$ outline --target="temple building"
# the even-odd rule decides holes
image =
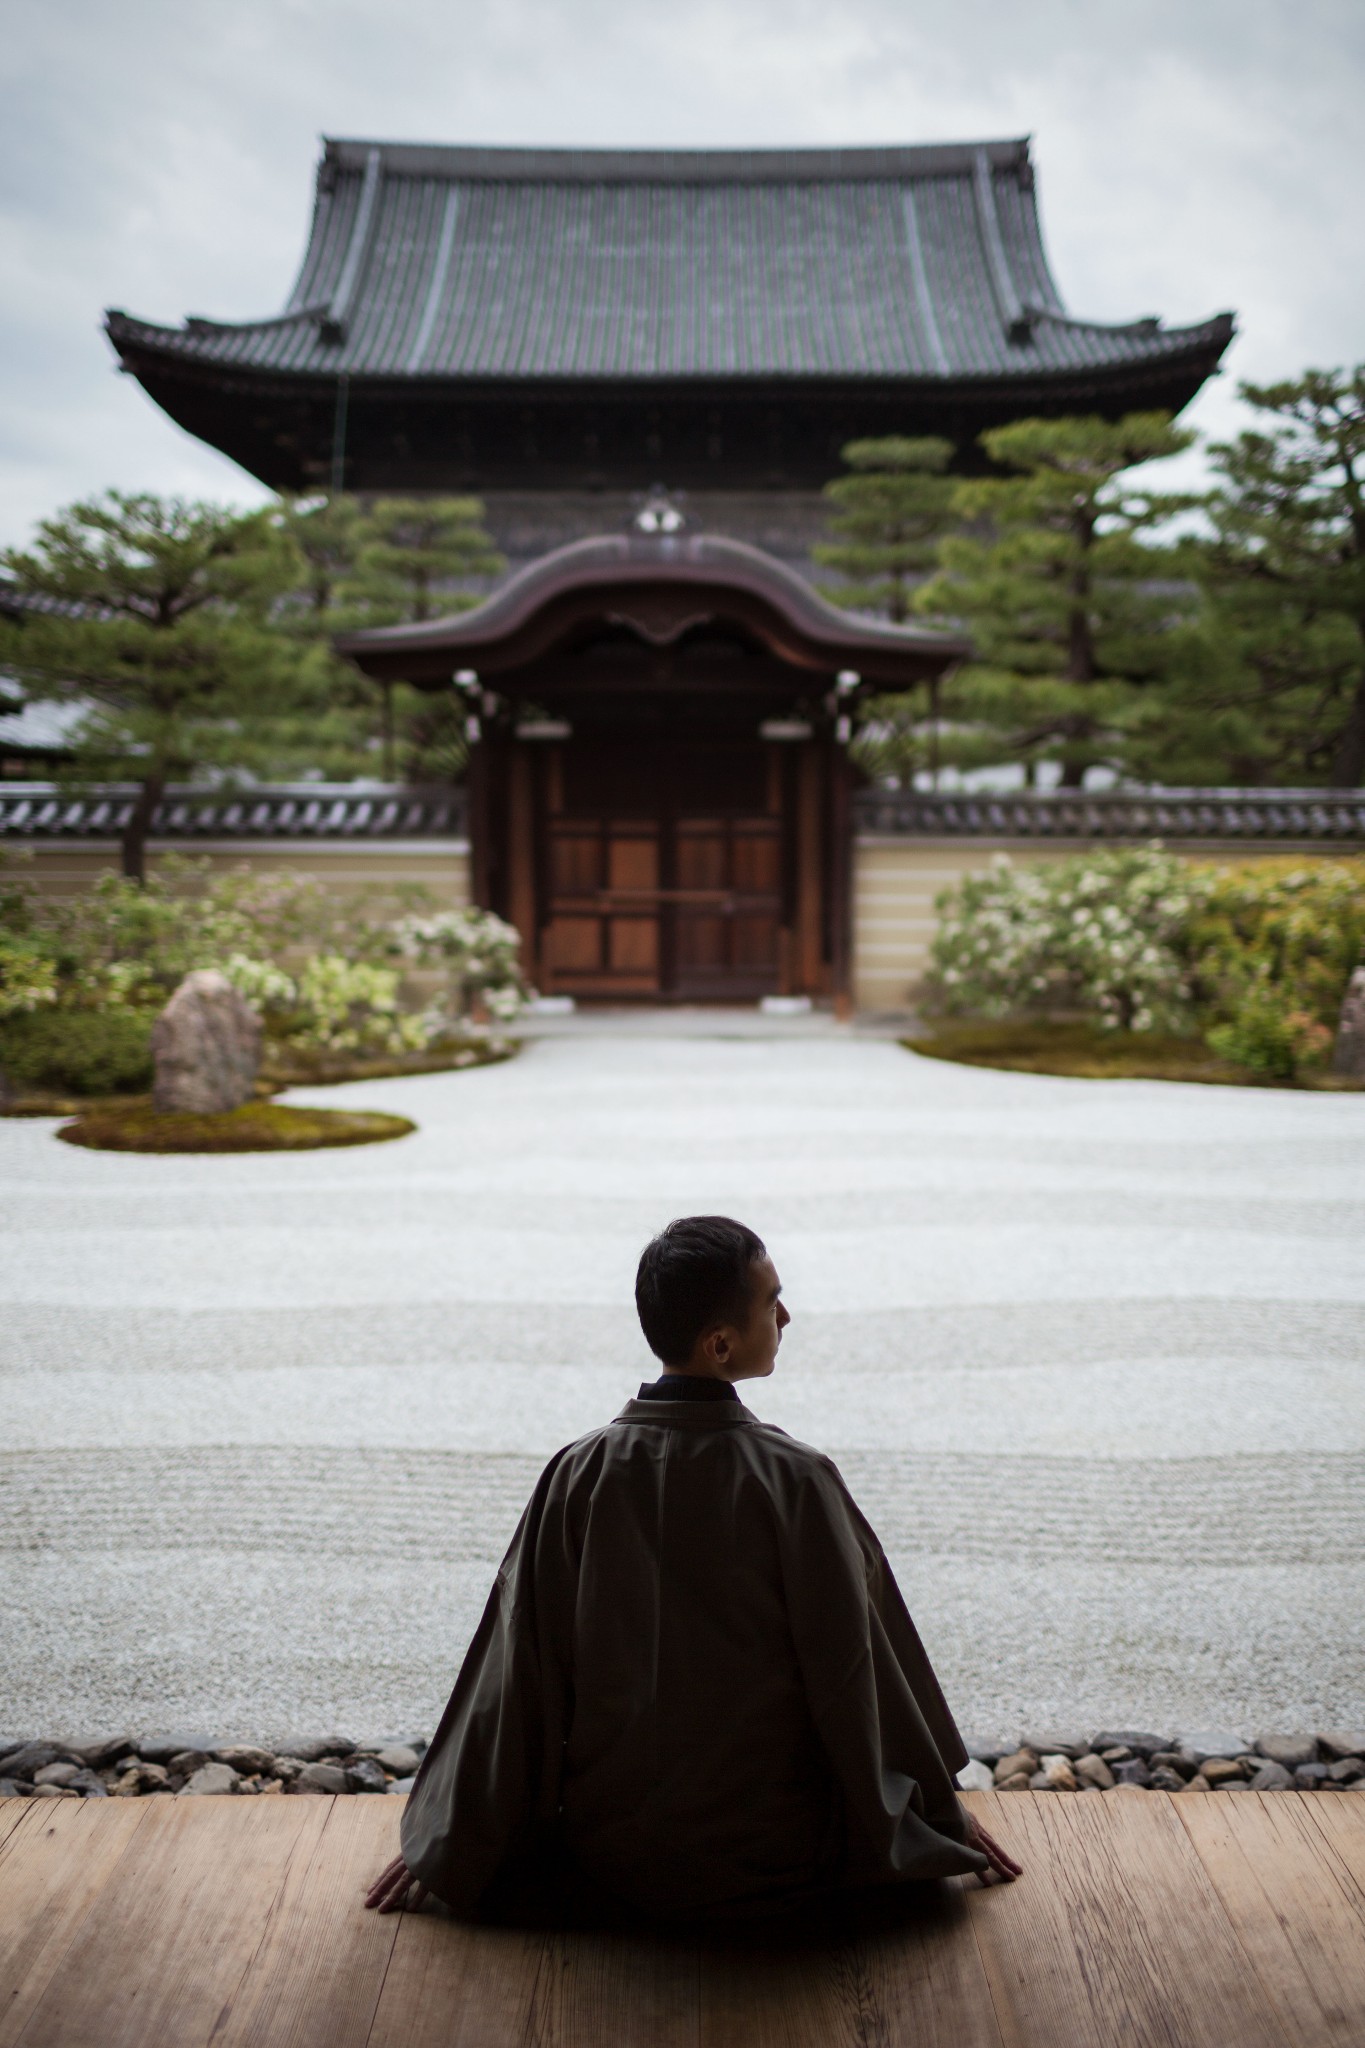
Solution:
[[[114,310],[106,327],[123,365],[173,419],[274,488],[343,487],[361,492],[469,491],[484,498],[491,530],[514,567],[568,541],[620,527],[637,498],[658,483],[683,494],[694,522],[805,565],[820,523],[819,487],[840,470],[840,449],[855,436],[932,433],[951,437],[970,466],[981,430],[1025,415],[1183,407],[1215,368],[1234,331],[1231,314],[1168,330],[1155,318],[1104,326],[1066,312],[1044,255],[1028,141],[845,150],[633,151],[471,148],[329,139],[318,167],[312,233],[285,311],[238,324],[196,317],[169,329]]]
[[[340,646],[371,677],[463,694],[471,745],[467,813],[471,897],[516,923],[531,979],[555,995],[641,1000],[866,999],[878,987],[867,948],[901,956],[866,890],[847,743],[859,693],[928,684],[970,652],[961,637],[841,613],[810,585],[810,549],[822,526],[821,492],[852,438],[935,433],[953,441],[959,468],[980,467],[982,429],[1028,415],[1182,408],[1216,366],[1233,333],[1230,314],[1169,330],[1153,317],[1105,327],[1066,312],[1044,254],[1026,141],[840,151],[558,151],[327,141],[318,171],[312,231],[296,284],[280,315],[236,324],[195,317],[173,330],[111,311],[107,330],[124,366],[174,419],[273,488],[477,494],[510,568],[503,587],[461,616],[351,635]]]

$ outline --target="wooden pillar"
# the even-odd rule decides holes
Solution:
[[[535,847],[535,765],[528,743],[512,740],[508,765],[508,861],[507,902],[509,919],[521,934],[521,961],[523,972],[532,983],[538,982],[540,975]]]
[[[836,741],[829,750],[830,781],[828,883],[831,974],[836,1016],[845,1019],[852,1016],[851,980],[852,869],[853,865],[851,788],[853,771],[845,747]]]
[[[797,771],[796,820],[796,850],[795,992],[814,996],[824,991],[823,903],[824,883],[822,777],[821,747],[816,740],[801,742]]]
[[[470,744],[466,774],[470,852],[471,896],[474,904],[483,910],[491,907],[490,844],[490,817],[488,761],[486,744],[481,740]]]

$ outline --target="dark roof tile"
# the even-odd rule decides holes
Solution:
[[[230,325],[198,320],[171,331],[113,312],[108,327],[117,347],[279,374],[456,380],[825,379],[995,380],[1148,363],[1220,350],[1233,331],[1229,314],[1187,329],[1073,324],[1064,313],[1043,252],[1026,141],[847,151],[668,152],[508,150],[330,141],[319,169],[312,235],[285,317]]]

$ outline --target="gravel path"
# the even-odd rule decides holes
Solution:
[[[536,1041],[512,1065],[293,1097],[405,1112],[420,1123],[414,1139],[357,1151],[267,1158],[155,1159],[93,1154],[54,1144],[49,1123],[0,1123],[0,1733],[167,1725],[243,1739],[339,1725],[355,1737],[431,1728],[540,1458],[613,1412],[648,1365],[629,1304],[639,1244],[671,1214],[706,1208],[740,1213],[767,1237],[794,1313],[776,1378],[751,1396],[757,1410],[835,1454],[884,1539],[961,1720],[972,1734],[1013,1738],[1026,1726],[1316,1728],[1365,1722],[1365,1099],[1021,1076],[942,1065],[848,1034],[713,1037],[578,1031]]]

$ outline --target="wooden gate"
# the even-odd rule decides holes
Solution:
[[[543,904],[540,979],[544,990],[585,996],[725,1001],[750,1000],[783,986],[787,900],[781,750],[747,742],[671,749],[570,745],[546,751],[541,825]]]

